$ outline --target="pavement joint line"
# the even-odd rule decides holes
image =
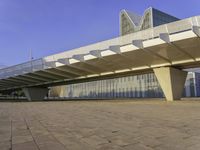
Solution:
[[[26,125],[26,127],[30,134],[34,142],[37,147],[38,150],[40,150],[40,148],[35,139],[32,133],[31,129],[28,124],[25,118],[24,117],[24,121]]]
[[[12,129],[13,131],[12,127],[13,129],[12,125],[13,123],[12,122],[12,118],[10,121],[11,126],[10,124],[11,131],[9,132],[11,132],[10,139],[10,150],[12,150]]]
[[[60,144],[67,150],[67,147],[57,139],[51,131],[44,125],[43,124],[39,119],[37,119],[34,117],[41,125],[41,126],[45,128],[46,132],[47,130],[49,134]]]
[[[11,103],[10,112],[9,110],[10,116],[10,150],[12,150],[12,140],[13,132],[12,134],[13,126],[12,115],[13,109],[12,111],[13,107],[13,103]]]

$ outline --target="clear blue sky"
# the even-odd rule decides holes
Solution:
[[[32,49],[34,58],[38,58],[89,44],[115,37],[119,35],[119,13],[121,9],[126,9],[135,12],[139,14],[143,14],[143,11],[150,6],[154,7],[180,18],[186,18],[191,16],[200,15],[200,0],[0,0],[0,65],[12,65],[24,62],[29,59],[29,49]]]

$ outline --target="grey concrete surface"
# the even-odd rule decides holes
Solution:
[[[200,100],[189,100],[169,102],[156,100],[120,100],[116,101],[69,101],[47,102],[0,102],[0,150],[76,150],[196,150],[200,149]]]

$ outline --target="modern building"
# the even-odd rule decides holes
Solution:
[[[139,15],[126,10],[122,10],[120,13],[120,34],[121,36],[132,33],[147,29],[155,27],[160,25],[165,24],[176,21],[180,20],[179,19],[154,8],[151,7],[146,10],[145,11],[143,16],[141,16]]]
[[[184,91],[184,95],[182,96],[189,97],[199,97],[200,95],[200,73],[194,72],[188,72],[187,78],[186,79]]]
[[[148,74],[128,76],[117,78],[88,82],[73,84],[59,86],[50,88],[49,96],[52,97],[77,98],[88,98],[102,99],[113,98],[145,98],[150,97],[154,98],[165,97],[154,73],[148,73]],[[179,19],[154,8],[150,7],[145,11],[143,16],[141,16],[123,9],[120,13],[120,35],[122,36],[161,25],[179,20]],[[186,81],[183,96],[190,97],[200,96],[200,73],[189,72]]]
[[[189,73],[187,82],[186,79],[188,73],[187,69],[195,68],[199,67],[200,61],[200,16],[195,16],[180,20],[177,18],[155,9],[150,8],[145,11],[144,16],[141,16],[122,10],[120,14],[120,36],[115,38],[77,48],[41,58],[33,60],[20,64],[0,69],[0,92],[4,95],[14,93],[20,90],[23,91],[28,100],[34,100],[43,99],[49,93],[49,97],[89,98],[105,98],[154,97],[164,97],[169,101],[177,100],[184,96],[199,96],[199,74],[195,73]],[[183,94],[184,88],[185,84],[185,93]]]

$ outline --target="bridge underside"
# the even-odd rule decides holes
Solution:
[[[10,90],[23,88],[38,87],[42,86],[46,87],[63,84],[64,83],[76,83],[85,81],[101,79],[130,74],[138,74],[147,71],[154,71],[157,78],[168,101],[169,100],[180,99],[182,92],[186,76],[186,73],[180,70],[195,67],[199,67],[200,61],[200,28],[195,26],[190,30],[178,33],[170,34],[161,32],[157,38],[145,40],[134,40],[130,43],[125,45],[111,45],[107,50],[92,50],[84,54],[75,54],[68,58],[64,55],[55,59],[49,58],[45,59],[43,68],[41,69],[39,65],[34,65],[31,72],[27,70],[31,68],[23,68],[24,74],[18,74],[17,70],[15,71],[16,75],[14,76],[9,76],[0,80],[0,91]],[[30,94],[30,90],[25,90],[29,91]]]

